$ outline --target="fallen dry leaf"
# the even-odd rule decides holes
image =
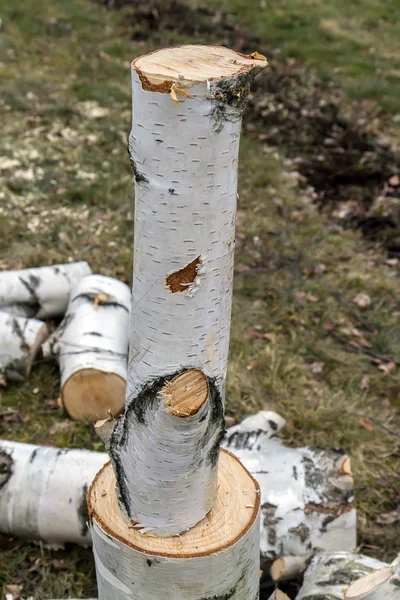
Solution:
[[[396,187],[400,185],[400,178],[398,175],[394,175],[389,178],[389,184],[394,187]]]
[[[355,303],[358,307],[363,309],[364,308],[368,307],[371,303],[371,299],[369,295],[363,292],[358,293],[353,299],[353,303]]]
[[[386,525],[390,525],[400,521],[400,507],[390,512],[384,513],[382,513],[375,521],[379,524]]]
[[[372,346],[364,337],[360,337],[362,338],[359,338],[358,343],[364,348],[368,349],[372,348]]]
[[[378,365],[378,369],[384,373],[384,375],[387,375],[392,372],[396,370],[396,363],[394,362],[390,362],[388,363],[383,363]]]
[[[249,326],[246,331],[248,339],[261,339],[264,337],[262,332],[260,330],[261,328],[257,326]]]
[[[364,375],[362,378],[360,385],[360,389],[363,390],[368,390],[370,385],[370,378],[368,375]]]
[[[236,422],[235,418],[231,416],[225,416],[225,421],[227,429],[228,428],[234,426]]]
[[[316,303],[319,302],[320,298],[319,296],[311,294],[307,294],[307,300],[312,303]]]
[[[310,367],[313,374],[319,374],[323,372],[324,367],[324,363],[320,362],[314,362]]]
[[[360,419],[360,425],[364,428],[371,432],[372,431],[374,431],[375,427],[373,423],[368,419],[364,417]]]
[[[246,368],[250,371],[255,369],[263,364],[263,362],[262,360],[258,360],[254,362],[249,364]]]
[[[21,597],[22,589],[23,591],[23,586],[19,585],[7,584],[5,588],[6,593],[11,595],[11,599],[9,600],[17,600]]]
[[[263,335],[264,339],[266,339],[273,343],[277,342],[276,341],[276,334],[274,333],[266,333]]]

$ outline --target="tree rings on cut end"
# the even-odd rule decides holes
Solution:
[[[141,533],[126,521],[120,511],[117,498],[115,476],[111,464],[107,463],[98,473],[88,493],[88,506],[90,519],[95,521],[100,528],[114,539],[143,553],[172,558],[191,558],[209,555],[229,548],[247,533],[257,518],[260,506],[260,492],[259,485],[237,458],[226,450],[221,450],[218,475],[218,494],[213,508],[203,520],[186,532],[178,536],[168,537],[158,537]]]
[[[131,64],[138,74],[144,90],[169,93],[173,83],[179,83],[184,87],[185,82],[195,83],[232,78],[238,74],[248,72],[256,68],[264,68],[267,64],[267,60],[256,52],[251,55],[245,55],[222,46],[186,45],[173,48],[161,49],[135,59]]]
[[[393,567],[389,566],[368,574],[355,581],[347,589],[344,596],[346,600],[355,600],[364,597],[367,593],[371,593],[378,588],[393,576],[394,572]]]
[[[73,419],[90,422],[109,418],[110,414],[114,417],[118,415],[124,410],[126,383],[118,374],[104,372],[94,369],[83,369],[73,374],[65,383],[62,389],[62,404]]]
[[[209,391],[208,380],[202,371],[196,369],[192,369],[184,372],[165,384],[160,394],[165,403],[168,405],[167,412],[178,417],[186,417],[195,415],[207,400]]]

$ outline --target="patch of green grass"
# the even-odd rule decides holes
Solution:
[[[217,9],[236,13],[238,22],[247,25],[251,34],[259,38],[273,48],[278,48],[282,56],[295,57],[314,67],[329,80],[341,84],[352,97],[376,99],[388,110],[395,113],[400,113],[400,81],[399,77],[400,63],[400,23],[398,17],[399,6],[397,1],[376,2],[372,0],[360,0],[353,2],[338,0],[327,2],[320,0],[286,0],[282,2],[270,2],[261,0],[207,0],[207,4]]]
[[[389,364],[400,357],[398,273],[377,246],[367,245],[356,232],[342,232],[317,210],[307,192],[298,187],[296,173],[285,173],[283,158],[267,151],[244,136],[240,156],[238,229],[230,359],[227,387],[227,413],[238,418],[262,408],[277,410],[289,421],[283,435],[286,443],[341,447],[351,456],[356,482],[360,548],[380,558],[392,559],[398,549],[395,529],[377,524],[378,514],[395,509],[400,499],[400,481],[398,476],[400,375]],[[82,0],[21,0],[17,7],[0,0],[4,31],[0,33],[2,87],[0,156],[19,162],[3,170],[0,191],[0,261],[18,259],[26,266],[87,259],[95,272],[130,279],[132,267],[133,210],[133,184],[125,145],[130,125],[130,60],[152,44],[152,40],[132,43],[122,15]],[[344,36],[333,27],[321,26],[322,19],[337,19],[347,32],[346,18],[355,18],[357,9],[338,0],[333,5],[301,4],[292,0],[263,9],[254,1],[231,0],[225,8],[236,7],[242,22],[247,21],[264,40],[304,59],[331,74],[334,65],[352,67],[351,75],[336,73],[348,90],[374,80],[363,38]],[[71,421],[57,405],[59,382],[57,366],[45,363],[35,367],[28,381],[1,390],[1,435],[10,439],[100,450],[101,446],[90,427]],[[25,594],[35,598],[95,595],[95,579],[91,552],[76,548],[58,553],[28,543],[16,544],[0,554],[0,584],[23,584]],[[375,39],[373,15],[382,9],[367,2],[358,26]],[[396,24],[386,21],[382,12],[380,28],[385,34],[385,44],[376,44],[377,54],[392,48]],[[369,295],[371,303],[363,310],[352,301],[360,291]],[[383,78],[387,81],[388,58],[375,59],[384,65]],[[380,365],[372,361],[366,350],[383,357]],[[20,413],[11,418],[6,412],[9,407]]]

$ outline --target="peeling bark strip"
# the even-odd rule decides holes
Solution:
[[[135,528],[129,526],[119,511],[115,488],[115,478],[111,465],[106,465],[98,474],[89,491],[88,502],[92,525],[93,544],[96,564],[99,600],[140,600],[213,600],[218,599],[247,600],[257,600],[259,592],[259,521],[259,494],[257,484],[236,458],[229,453],[222,451],[218,476],[218,495],[213,509],[207,517],[187,532],[179,536],[165,538],[140,534]]]
[[[107,417],[109,410],[114,417],[124,409],[129,328],[129,317],[131,297],[129,287],[122,282],[115,279],[99,275],[91,275],[80,280],[73,289],[65,318],[49,342],[42,347],[45,355],[57,354],[59,360],[61,376],[61,395],[63,404],[71,417],[81,420],[92,421]]]
[[[386,567],[388,565],[376,559],[361,555],[351,554],[343,551],[332,554],[317,554],[312,560],[305,574],[304,581],[302,586],[295,600],[343,600],[348,598],[345,594],[346,587],[361,577],[378,569]],[[373,599],[376,600],[398,600],[400,595],[394,596],[387,596],[383,594]]]
[[[17,381],[21,382],[29,372],[36,356],[41,350],[41,344],[45,341],[49,334],[47,325],[38,320],[14,316],[0,311],[0,333],[1,337],[0,358],[0,382],[5,383],[8,381]]]
[[[333,552],[346,548],[353,551],[356,547],[356,512],[352,504],[353,498],[353,481],[350,475],[342,475],[342,466],[345,462],[348,470],[348,457],[339,451],[327,449],[297,448],[286,448],[274,437],[284,421],[277,415],[260,413],[245,420],[240,424],[228,429],[227,436],[222,445],[235,454],[258,481],[261,488],[261,540],[260,545],[262,565],[265,569],[272,561],[281,556],[300,556],[318,549],[328,552]]]
[[[78,263],[65,264],[20,270],[13,270],[0,272],[0,310],[17,316],[32,317],[39,319],[45,319],[65,315],[71,290],[74,284],[82,278],[91,274],[91,270],[87,262],[76,262]]]
[[[108,455],[84,450],[65,450],[0,440],[0,532],[14,536],[43,541],[59,548],[70,542],[88,546],[91,542],[90,533],[87,525],[88,517],[86,503],[86,494],[89,486],[99,468],[103,467]]]
[[[220,442],[224,434],[224,425],[222,400],[214,381],[208,380],[200,370],[188,370],[156,381],[144,389],[126,411],[124,419],[118,419],[111,441],[111,455],[117,476],[120,506],[125,516],[138,530],[164,536],[180,534],[202,519],[213,507],[217,493],[217,471]],[[130,468],[124,470],[119,466],[129,461]],[[116,437],[119,446],[113,445]],[[134,430],[135,436],[129,435]]]

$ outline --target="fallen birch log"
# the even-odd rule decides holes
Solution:
[[[64,264],[19,270],[0,271],[0,310],[14,315],[40,319],[46,319],[65,315],[72,286],[83,277],[91,274],[91,270],[87,262],[75,262],[77,263]]]
[[[62,547],[68,542],[89,546],[91,542],[86,501],[87,491],[97,472],[108,459],[106,454],[81,450],[52,448],[0,440],[0,531],[11,536],[43,541],[54,547]]]
[[[306,571],[303,584],[295,600],[321,600],[322,598],[332,600],[343,600],[349,598],[360,598],[360,596],[345,596],[346,587],[353,582],[364,576],[388,567],[387,564],[375,559],[362,555],[352,554],[344,551],[331,554],[319,554],[315,555]],[[376,600],[398,600],[399,594],[396,596],[376,596]]]
[[[150,53],[132,62],[133,122],[129,143],[131,162],[136,182],[133,292],[130,349],[125,413],[113,425],[110,419],[96,426],[108,449],[113,463],[101,469],[88,494],[99,595],[99,600],[114,598],[121,600],[196,600],[231,597],[240,600],[256,600],[259,596],[259,487],[235,456],[219,450],[224,431],[223,403],[229,341],[237,185],[237,166],[241,117],[252,77],[267,64],[261,55],[246,56],[218,46],[183,46]]]
[[[350,585],[344,593],[344,600],[399,600],[400,598],[400,554],[392,564],[365,575]]]
[[[14,316],[6,313],[0,312],[0,384],[5,384],[12,381],[21,382],[29,373],[35,357],[41,352],[41,346],[48,336],[49,332],[47,325],[41,321],[37,320]]]
[[[262,566],[265,570],[275,559],[285,555],[296,556],[308,554],[318,548],[330,553],[346,548],[352,552],[356,547],[356,511],[352,504],[354,491],[349,458],[339,451],[327,449],[299,448],[287,448],[275,437],[283,422],[280,416],[264,418],[264,425],[257,414],[228,430],[222,446],[234,453],[258,481],[261,489],[261,540],[260,545]]]
[[[300,556],[284,556],[275,560],[272,565],[270,570],[270,574],[273,581],[278,582],[294,580],[301,577],[307,569],[313,555],[311,552]]]
[[[100,275],[91,275],[80,280],[73,288],[65,317],[56,331],[42,348],[45,356],[56,355],[59,361],[61,378],[61,402],[72,418],[79,420],[92,421],[118,415],[124,409],[125,397],[131,294],[127,285],[118,280]]]

